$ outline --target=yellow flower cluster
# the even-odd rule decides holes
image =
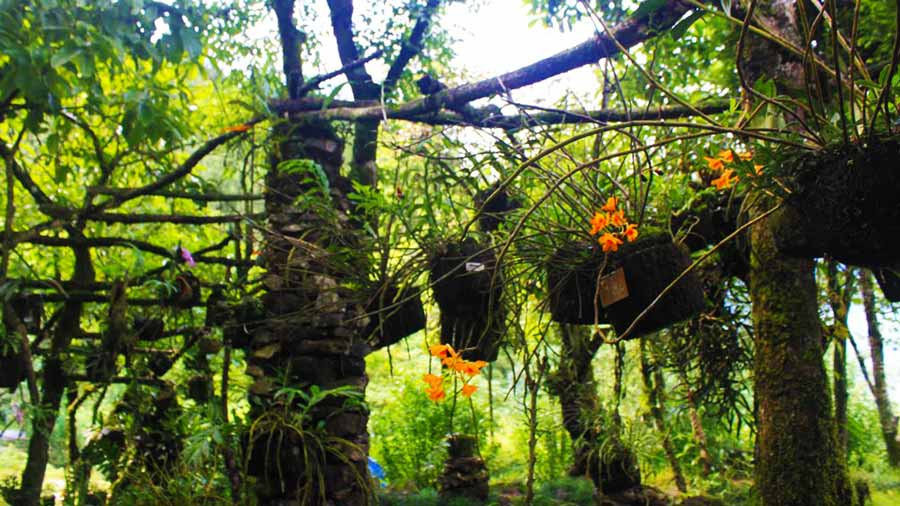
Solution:
[[[727,189],[731,187],[739,181],[739,176],[735,175],[734,169],[730,168],[726,168],[726,164],[734,164],[736,156],[740,161],[751,161],[753,157],[752,153],[748,152],[741,152],[735,153],[732,149],[727,149],[719,152],[715,157],[704,157],[707,163],[708,168],[715,173],[720,173],[719,177],[712,180],[710,184],[718,190]],[[753,164],[755,175],[760,175],[764,166],[757,164]]]
[[[591,220],[591,235],[595,235],[600,234],[598,241],[602,248],[603,252],[615,252],[623,242],[622,237],[630,243],[637,239],[638,235],[637,225],[628,222],[624,215],[624,211],[617,208],[619,200],[615,197],[609,197],[606,203],[602,206],[600,211],[595,212]]]
[[[483,360],[471,361],[463,359],[460,355],[451,345],[436,344],[429,347],[429,351],[432,356],[440,359],[443,366],[458,377],[462,386],[459,393],[465,397],[469,397],[478,389],[470,383],[471,379],[480,373],[481,369],[488,364]],[[426,392],[429,398],[433,401],[437,402],[447,397],[444,386],[445,379],[443,375],[429,374],[424,374],[423,379],[427,385]]]

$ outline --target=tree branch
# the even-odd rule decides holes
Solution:
[[[297,93],[297,97],[302,97],[310,91],[317,88],[319,84],[345,73],[370,61],[381,56],[384,51],[378,50],[370,54],[370,55],[349,63],[334,71],[312,78],[303,84],[299,89]]]
[[[383,94],[388,95],[395,89],[400,77],[411,59],[420,53],[422,49],[422,40],[430,25],[433,16],[441,0],[428,0],[417,18],[416,23],[412,30],[408,39],[403,42],[401,49],[397,57],[391,65],[383,84]]]
[[[148,195],[186,199],[197,201],[208,202],[245,201],[260,200],[264,199],[264,195],[260,194],[229,194],[213,192],[205,193],[195,193],[182,191],[164,190],[160,189],[145,193]],[[118,188],[112,187],[99,186],[88,188],[88,192],[92,192],[99,195],[106,195],[121,196],[137,190],[139,188]]]
[[[314,117],[332,120],[354,121],[362,119],[377,119],[385,115],[390,119],[396,119],[432,125],[459,126],[469,126],[483,128],[496,128],[509,130],[559,124],[622,122],[636,120],[668,119],[695,116],[697,112],[688,108],[677,106],[662,106],[644,111],[629,111],[612,109],[580,112],[576,111],[547,111],[533,114],[507,115],[491,114],[496,111],[489,108],[473,109],[473,114],[466,117],[458,113],[445,111],[416,114],[364,107],[342,107],[313,111],[301,105],[301,110],[295,112],[290,101],[279,101],[271,103],[272,107],[284,112],[290,112],[299,117]],[[705,114],[713,114],[728,110],[729,104],[725,102],[716,102],[695,108]]]
[[[225,133],[209,140],[195,151],[175,170],[161,177],[154,182],[142,187],[136,188],[90,208],[85,212],[85,216],[90,218],[90,214],[121,205],[123,203],[141,196],[150,194],[186,176],[209,154],[218,147],[224,144],[230,140],[243,134],[242,130]],[[257,117],[245,123],[245,125],[252,126],[262,121],[265,117]]]
[[[293,20],[294,0],[275,0],[272,5],[276,15],[282,48],[283,68],[288,95],[292,98],[297,98],[301,96],[298,91],[303,83],[302,70],[300,54],[300,45],[304,40],[303,34],[295,27]]]
[[[35,200],[42,212],[51,217],[56,218],[68,218],[72,216],[73,212],[72,210],[57,204],[47,196],[47,194],[36,184],[27,171],[23,169],[15,159],[15,154],[6,146],[5,142],[0,142],[0,154],[19,182],[32,196]]]
[[[328,0],[327,3],[329,7],[332,27],[337,44],[341,62],[346,66],[360,59],[359,51],[356,44],[352,28],[353,0]],[[362,99],[371,100],[377,99],[379,95],[379,88],[373,81],[363,65],[347,69],[346,75],[352,90],[354,98],[358,100]]]
[[[266,218],[266,213],[257,213],[249,215],[238,214],[234,215],[204,216],[182,215],[146,214],[124,213],[97,213],[88,216],[88,220],[109,223],[167,223],[199,225],[217,223],[230,223],[242,221],[246,219],[257,220]]]
[[[533,84],[619,53],[619,47],[629,48],[664,32],[675,24],[691,8],[678,0],[669,0],[666,4],[653,12],[626,20],[607,32],[596,34],[587,41],[557,54],[511,72],[480,81],[459,86],[390,108],[385,108],[379,105],[357,109],[352,112],[335,109],[320,112],[324,119],[375,119],[383,117],[405,119],[417,119],[437,112],[441,109],[465,104],[475,100]],[[290,109],[290,101],[280,101],[281,111]],[[330,0],[329,3],[347,3],[347,1]]]

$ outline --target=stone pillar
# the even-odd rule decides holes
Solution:
[[[247,373],[255,379],[249,394],[254,427],[245,437],[249,474],[256,477],[256,493],[261,505],[291,505],[304,506],[369,504],[371,491],[366,458],[368,449],[367,412],[361,401],[367,382],[364,357],[368,351],[362,332],[368,321],[357,299],[342,284],[350,275],[365,275],[365,255],[360,255],[356,228],[348,218],[347,182],[339,176],[344,144],[327,124],[289,122],[274,129],[277,149],[266,177],[266,208],[269,218],[263,257],[267,270],[263,298],[264,322],[256,327],[249,339]]]
[[[442,473],[439,479],[439,494],[443,499],[464,498],[482,503],[487,502],[489,491],[489,474],[483,459],[476,455],[476,439],[472,436],[460,434],[456,434],[449,437],[449,454]]]

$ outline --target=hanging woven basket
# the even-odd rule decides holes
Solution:
[[[0,388],[5,388],[13,390],[26,378],[26,363],[18,352],[12,350],[8,350],[0,354]]]
[[[887,268],[873,269],[878,284],[882,291],[885,298],[892,302],[896,302],[900,301],[900,276],[897,269]]]
[[[432,257],[430,277],[435,300],[441,310],[441,342],[450,345],[462,352],[462,356],[468,360],[495,361],[504,335],[504,314],[501,303],[503,280],[493,251],[480,245],[474,239],[468,238],[461,242],[447,244]]]
[[[786,255],[804,258],[813,258],[827,255],[846,264],[870,267],[890,266],[900,263],[900,244],[895,240],[900,234],[900,172],[897,168],[897,161],[900,154],[900,139],[888,137],[874,137],[864,143],[839,145],[783,161],[783,171],[787,177],[786,183],[791,192],[785,199],[785,207],[773,222],[773,233],[777,247]]]
[[[209,401],[213,393],[213,387],[212,378],[207,375],[195,375],[188,380],[188,397],[198,403],[205,403]]]
[[[691,263],[686,249],[675,244],[666,233],[650,233],[634,242],[623,244],[617,251],[604,254],[599,247],[585,245],[562,248],[548,262],[549,301],[551,316],[554,321],[578,324],[611,323],[619,335],[623,335],[638,317]],[[637,322],[625,338],[632,339],[651,333],[694,316],[703,310],[705,302],[703,288],[696,276],[689,272],[683,277]]]
[[[392,283],[377,289],[364,308],[370,315],[370,321],[364,332],[375,349],[389,346],[398,342],[406,337],[424,329],[426,325],[426,317],[419,288],[413,287],[400,288]]]
[[[481,209],[481,213],[477,216],[480,229],[484,232],[490,232],[496,230],[504,220],[509,213],[521,207],[521,203],[510,195],[506,189],[496,192],[502,183],[498,181],[486,189],[478,192],[474,198],[475,210]]]
[[[32,293],[33,294],[19,294],[11,299],[10,303],[14,312],[24,325],[29,334],[34,334],[40,331],[43,312],[43,301],[40,295]]]

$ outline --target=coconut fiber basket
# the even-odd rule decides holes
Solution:
[[[413,287],[406,287],[402,289],[394,284],[389,284],[377,290],[366,305],[366,312],[370,313],[370,321],[363,334],[374,343],[373,348],[379,348],[391,345],[416,332],[425,328],[426,324],[426,317],[420,294],[420,289]]]
[[[468,360],[495,360],[504,334],[503,330],[504,314],[501,303],[503,279],[498,269],[496,257],[491,249],[483,247],[470,237],[461,242],[448,244],[432,257],[430,277],[435,300],[441,310],[441,342],[462,351],[462,356]]]
[[[860,144],[844,144],[786,160],[783,167],[791,193],[785,199],[785,208],[773,222],[776,245],[785,254],[796,257],[811,258],[827,255],[846,264],[874,267],[897,265],[900,261],[900,242],[896,241],[900,233],[900,168],[897,163],[900,152],[900,140],[890,137],[877,137]]]
[[[666,233],[648,234],[634,242],[622,245],[617,252],[609,253],[606,258],[600,248],[591,245],[590,249],[559,251],[548,266],[551,316],[554,320],[565,323],[594,324],[594,298],[599,274],[603,287],[615,286],[612,297],[598,297],[599,322],[609,322],[621,336],[663,290],[688,268],[691,262],[686,248],[675,244]],[[636,338],[659,330],[699,314],[706,307],[702,282],[690,271],[676,283],[635,325],[625,339]],[[573,256],[575,261],[567,271],[565,261],[572,261]]]

